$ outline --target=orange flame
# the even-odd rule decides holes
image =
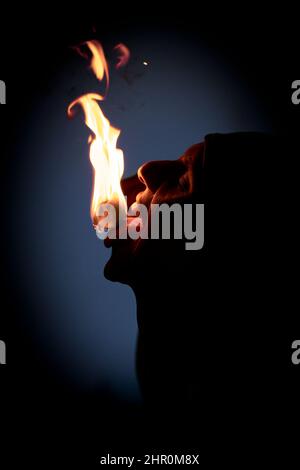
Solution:
[[[108,67],[102,47],[97,41],[93,40],[94,41],[87,41],[86,45],[87,45],[91,52],[92,53],[91,68],[95,74],[97,78],[101,81],[105,75],[107,83],[107,87],[109,83],[109,76]]]
[[[99,94],[93,93],[88,93],[78,98],[71,103],[68,108],[68,116],[72,117],[74,114],[74,106],[80,104],[83,109],[85,118],[85,123],[92,133],[89,137],[90,150],[89,154],[90,160],[94,169],[94,184],[91,205],[91,217],[95,226],[98,219],[97,215],[100,205],[108,202],[118,206],[117,209],[126,215],[127,209],[127,205],[126,200],[120,186],[120,182],[124,169],[124,162],[123,151],[117,147],[117,141],[121,131],[113,127],[103,113],[98,102],[103,101],[105,97]],[[100,82],[105,76],[107,87],[109,82],[109,76],[108,67],[102,47],[97,41],[88,41],[86,44],[92,53],[91,68]]]
[[[121,43],[117,45],[113,48],[119,52],[118,61],[116,65],[117,70],[118,69],[121,67],[125,66],[129,60],[130,56],[130,52],[129,49],[123,44]]]

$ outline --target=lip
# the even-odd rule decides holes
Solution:
[[[112,239],[111,239],[108,237],[104,239],[104,244],[106,248],[110,248],[114,245],[113,244],[120,241],[119,236],[119,229],[117,226],[116,233],[116,238]],[[131,222],[134,222],[132,221],[138,217],[134,217],[130,216],[132,217],[127,217],[126,222],[126,231]],[[121,241],[126,241],[126,239],[121,239]]]

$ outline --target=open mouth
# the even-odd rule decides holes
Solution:
[[[129,230],[130,226],[132,230],[139,232],[142,228],[144,224],[143,220],[143,216],[140,211],[141,208],[138,206],[143,206],[145,211],[147,212],[147,216],[149,216],[150,208],[153,197],[152,192],[147,190],[137,193],[134,201],[129,208],[127,212],[126,218],[123,222],[117,221],[115,225],[112,226],[112,237],[108,234],[103,237],[105,247],[110,248],[117,242],[123,241],[130,238]],[[97,231],[97,224],[93,225]],[[108,232],[108,229],[105,230]]]
[[[137,224],[138,226],[139,217],[137,216],[128,216],[126,219],[126,223],[121,229],[118,225],[115,230],[115,234],[114,238],[109,238],[109,234],[104,240],[104,244],[106,248],[110,248],[112,247],[114,243],[127,240],[128,239],[127,235],[128,227],[132,224]]]

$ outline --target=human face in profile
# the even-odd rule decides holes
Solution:
[[[203,188],[204,144],[200,143],[190,147],[178,160],[164,161],[151,161],[142,165],[135,176],[122,180],[122,188],[127,200],[129,208],[133,203],[142,204],[147,207],[149,215],[153,204],[166,204],[170,205],[176,203],[182,204],[196,202],[199,194]],[[128,238],[124,240],[118,239],[113,240],[108,238],[104,242],[106,247],[112,247],[112,255],[105,267],[104,273],[106,278],[110,280],[123,282],[129,284],[140,276],[157,269],[178,249],[179,244],[169,240],[132,239]]]

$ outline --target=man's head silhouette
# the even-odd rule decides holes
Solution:
[[[122,188],[127,199],[129,207],[135,202],[147,207],[150,222],[151,208],[154,205],[168,204],[166,205],[193,203],[200,202],[204,187],[204,144],[198,144],[189,148],[178,160],[166,161],[153,161],[146,163],[140,167],[136,175],[122,181]],[[108,279],[134,285],[142,279],[153,276],[154,272],[158,278],[163,268],[179,265],[185,255],[188,259],[188,254],[184,255],[184,244],[182,240],[161,240],[141,239],[133,240],[129,238],[125,240],[106,240],[105,245],[112,248],[112,255],[105,268],[105,275]]]
[[[205,424],[211,423],[210,411],[205,415],[206,402],[214,403],[214,413],[219,417],[226,414],[229,405],[234,407],[235,419],[240,420],[240,409],[249,423],[259,407],[266,408],[265,394],[255,396],[257,383],[264,383],[268,391],[262,358],[266,352],[266,339],[272,321],[267,313],[261,314],[261,299],[267,299],[266,273],[271,280],[277,270],[269,271],[275,259],[274,243],[278,218],[273,198],[280,190],[280,181],[274,176],[275,162],[279,163],[283,150],[282,144],[270,136],[254,133],[223,134],[208,135],[203,143],[192,146],[176,161],[149,162],[139,168],[138,175],[123,181],[123,189],[130,205],[135,201],[146,204],[149,210],[154,203],[205,203],[205,241],[203,249],[196,251],[185,251],[183,240],[116,240],[104,242],[112,248],[112,255],[105,268],[105,275],[109,279],[126,283],[133,288],[137,302],[137,316],[139,331],[136,360],[137,372],[142,393],[152,417],[165,416],[169,434],[181,432],[181,440],[186,433],[185,417],[192,416]],[[270,183],[266,193],[266,180]]]

